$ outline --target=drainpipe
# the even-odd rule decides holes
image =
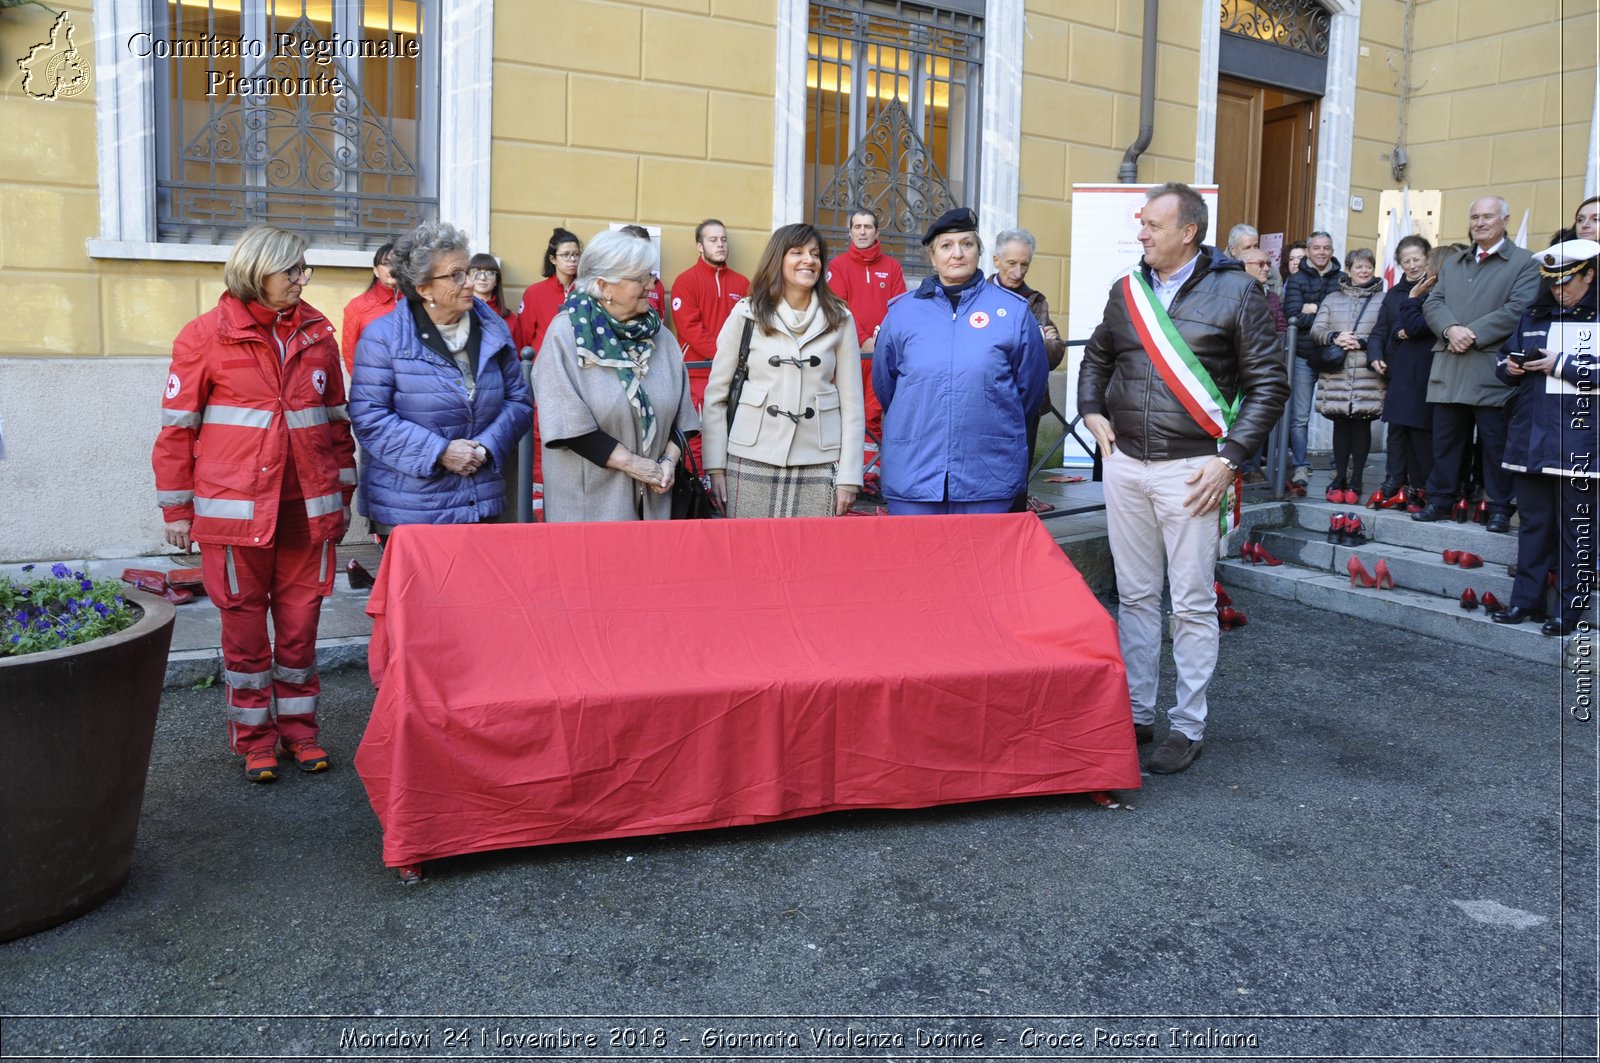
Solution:
[[[1144,13],[1140,110],[1140,127],[1136,140],[1126,151],[1119,170],[1119,182],[1124,183],[1137,183],[1139,157],[1149,146],[1153,136],[1155,96],[1157,29],[1157,11],[1160,0],[1145,0]]]

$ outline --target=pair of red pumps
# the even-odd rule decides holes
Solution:
[[[122,580],[143,591],[165,598],[174,605],[182,605],[194,600],[197,592],[203,593],[203,581],[201,568],[183,568],[166,571],[130,568],[122,572]]]
[[[1270,554],[1261,543],[1248,541],[1240,547],[1240,558],[1254,564],[1265,564],[1273,567],[1280,566],[1283,562]]]
[[[1219,624],[1221,630],[1230,630],[1248,625],[1248,616],[1243,612],[1234,608],[1231,597],[1218,580],[1214,584]]]
[[[1465,551],[1446,549],[1442,551],[1442,558],[1447,565],[1458,565],[1463,569],[1481,568],[1484,562],[1481,556]]]
[[[1456,523],[1466,523],[1470,521],[1479,524],[1486,524],[1489,516],[1487,500],[1481,500],[1475,507],[1464,497],[1457,500],[1452,507],[1451,516]]]
[[[1490,613],[1503,611],[1505,607],[1492,592],[1486,591],[1479,597],[1470,586],[1462,592],[1459,602],[1461,608],[1468,611],[1475,610],[1480,604]]]
[[[1379,558],[1373,571],[1369,571],[1357,556],[1352,554],[1348,560],[1347,565],[1351,587],[1361,586],[1370,589],[1393,589],[1396,584],[1385,559]]]

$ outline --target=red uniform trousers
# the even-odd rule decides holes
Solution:
[[[315,649],[322,599],[331,593],[336,563],[334,542],[311,543],[304,501],[296,498],[280,504],[275,543],[265,547],[208,545],[201,553],[205,591],[220,610],[228,722],[232,749],[239,753],[274,748],[280,735],[286,743],[316,740],[318,733],[316,714],[320,683],[316,668]],[[270,610],[276,647],[269,642],[267,619]]]

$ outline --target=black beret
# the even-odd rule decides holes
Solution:
[[[978,227],[978,219],[975,211],[967,207],[957,207],[947,211],[931,224],[920,241],[923,246],[928,246],[941,234],[955,232],[976,232]]]

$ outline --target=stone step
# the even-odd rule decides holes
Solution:
[[[1362,519],[1368,538],[1378,543],[1407,547],[1440,555],[1444,549],[1466,550],[1483,557],[1487,565],[1499,564],[1502,568],[1515,563],[1517,545],[1516,524],[1509,534],[1488,533],[1483,526],[1474,523],[1458,524],[1452,521],[1425,523],[1414,521],[1402,510],[1370,510],[1364,508],[1332,505],[1320,500],[1299,500],[1288,506],[1289,522],[1316,533],[1325,535],[1333,514],[1343,512],[1355,512]]]
[[[1358,617],[1417,636],[1478,647],[1489,655],[1499,654],[1558,665],[1562,658],[1563,639],[1540,635],[1538,624],[1500,625],[1488,620],[1484,610],[1464,611],[1456,602],[1440,596],[1404,588],[1389,590],[1349,589],[1347,577],[1288,564],[1276,567],[1249,564],[1235,558],[1219,563],[1219,580],[1233,593],[1235,607],[1249,613],[1248,595],[1240,596],[1239,591],[1256,591],[1340,615]]]
[[[1357,556],[1369,572],[1374,572],[1379,557],[1386,561],[1398,587],[1444,597],[1458,603],[1462,593],[1470,587],[1481,598],[1486,591],[1491,592],[1503,603],[1508,603],[1513,581],[1505,566],[1486,563],[1480,568],[1467,569],[1445,564],[1441,555],[1372,541],[1356,546],[1328,543],[1325,536],[1297,528],[1260,529],[1259,538],[1269,553],[1286,563],[1316,570],[1348,580],[1348,562],[1351,555]]]

